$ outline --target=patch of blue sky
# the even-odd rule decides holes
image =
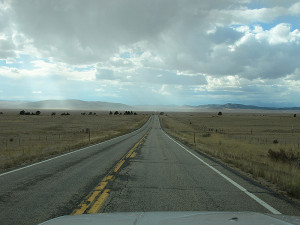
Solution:
[[[135,51],[135,55],[138,57],[140,56],[145,52],[143,51],[138,51],[136,53]]]
[[[238,27],[242,25],[247,25],[250,27],[254,26],[255,25],[259,25],[265,30],[269,30],[281,23],[286,23],[291,25],[291,30],[298,29],[300,25],[300,16],[299,14],[297,15],[288,15],[280,16],[273,20],[269,22],[267,22],[257,21],[250,24],[234,24],[230,26],[233,27]],[[248,9],[252,10],[254,9],[271,8],[275,6],[271,4],[270,3],[266,5],[266,2],[257,0],[254,0],[244,4]],[[284,7],[287,7],[292,6],[288,4]]]
[[[290,25],[291,29],[291,31],[295,30],[300,28],[300,16],[282,16],[277,18],[273,21],[268,23],[259,23],[264,30],[269,30],[278,25],[278,24],[285,23]],[[256,24],[251,24],[254,25]]]
[[[37,58],[29,55],[22,54],[18,56],[20,57],[13,58],[15,59],[15,62],[9,63],[8,64],[6,60],[0,60],[0,66],[2,67],[6,67],[20,69],[32,70],[36,69],[36,68],[32,62],[38,60],[42,60],[46,62],[50,62],[50,60],[46,59]]]
[[[126,59],[130,58],[131,57],[130,52],[122,52],[120,55],[121,58]]]
[[[253,0],[255,1],[250,1],[249,3],[245,3],[245,6],[250,9],[257,9],[264,8],[268,7],[262,2],[264,1],[259,1]]]
[[[262,22],[260,21],[254,22],[250,24],[233,24],[229,26],[232,28],[237,28],[243,26],[250,26],[248,27],[252,30],[254,30],[255,26],[260,26],[264,29],[262,30],[270,30],[275,27],[279,24],[286,23],[284,24],[289,24],[291,28],[291,31],[295,30],[300,28],[300,16],[281,16],[270,22]]]
[[[92,65],[91,66],[77,67],[71,67],[72,69],[76,71],[81,72],[93,70],[96,68]]]
[[[1,77],[0,75],[0,99],[7,100],[26,100],[24,99],[25,97],[23,96],[27,96],[30,92],[30,88],[26,85],[23,84],[27,81],[23,80],[23,79],[18,82],[11,82],[11,79],[7,77]]]
[[[12,68],[23,69],[25,67],[30,67],[30,65],[28,64],[26,64],[22,62],[17,62],[17,61],[14,63],[7,63],[6,60],[0,60],[0,67],[7,67]]]

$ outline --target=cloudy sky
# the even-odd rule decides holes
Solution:
[[[66,0],[12,1],[0,0],[0,100],[19,100],[76,99],[96,101],[118,102],[133,105],[165,104],[188,105],[235,103],[271,106],[300,106],[300,1],[286,0],[153,0],[106,0]]]

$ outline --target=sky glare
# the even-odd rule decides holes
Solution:
[[[13,1],[0,0],[0,100],[10,100],[33,101],[51,99],[77,99],[91,101],[117,102],[133,105],[191,105],[237,103],[264,106],[300,106],[300,1],[282,0],[153,0],[149,1],[133,0],[116,0],[112,1],[92,0],[71,0],[51,1],[47,0],[29,1]]]

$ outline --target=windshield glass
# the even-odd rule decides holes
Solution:
[[[0,224],[38,224],[58,216],[103,213],[134,212],[253,212],[277,215],[300,216],[300,68],[299,64],[300,48],[300,2],[295,0],[283,1],[231,0],[227,1],[211,0],[192,1],[180,0],[153,1],[129,0],[104,1],[90,0],[38,1],[0,0]]]

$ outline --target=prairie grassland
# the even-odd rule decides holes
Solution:
[[[161,123],[165,131],[190,145],[194,145],[196,149],[210,155],[220,159],[225,162],[239,168],[245,172],[251,174],[256,178],[262,178],[274,184],[278,189],[283,191],[293,197],[300,198],[300,151],[299,147],[300,139],[300,117],[295,117],[291,114],[227,114],[221,116],[211,113],[171,113],[166,116],[160,116]]]
[[[59,115],[51,116],[51,112],[44,112],[40,115],[18,115],[18,112],[7,112],[0,116],[0,171],[23,164],[36,161],[54,155],[110,139],[132,131],[140,127],[146,122],[149,117],[148,115],[108,115],[108,113],[101,113],[97,112],[97,115],[81,115],[80,112],[71,111],[69,116],[63,116]]]

